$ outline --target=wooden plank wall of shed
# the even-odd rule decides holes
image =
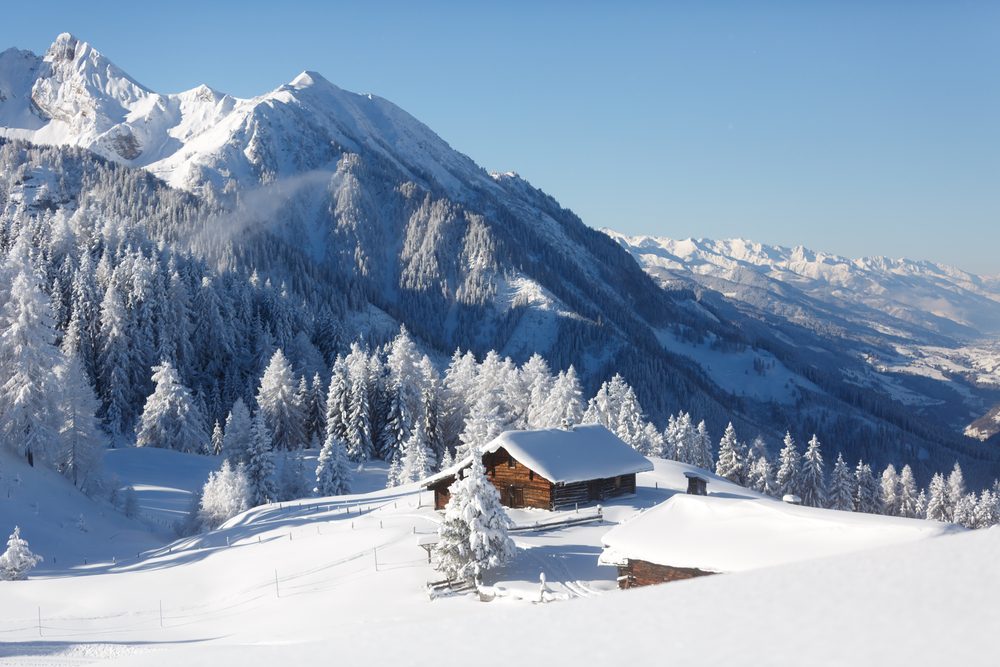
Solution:
[[[501,497],[506,501],[505,489],[510,486],[520,487],[523,491],[524,506],[546,509],[551,509],[553,484],[548,480],[531,470],[522,463],[513,459],[504,448],[499,448],[496,452],[484,454],[484,463],[487,472],[487,476],[501,493]]]
[[[623,589],[669,582],[709,575],[716,573],[701,570],[696,568],[683,568],[656,564],[647,561],[629,559],[626,566],[619,566],[619,587]]]

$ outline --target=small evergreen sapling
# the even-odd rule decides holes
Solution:
[[[0,579],[8,581],[25,580],[29,571],[44,559],[30,551],[28,542],[20,537],[20,528],[16,525],[7,542],[7,550],[0,557]]]

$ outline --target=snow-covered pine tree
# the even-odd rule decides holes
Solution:
[[[152,380],[156,384],[153,392],[147,399],[137,427],[136,447],[155,447],[187,452],[198,452],[209,439],[205,429],[204,421],[187,388],[181,384],[175,370],[169,361],[164,361],[153,368]]]
[[[56,372],[59,385],[61,389],[59,434],[61,442],[57,466],[77,487],[85,490],[99,482],[101,462],[101,450],[104,440],[95,415],[99,409],[99,404],[87,379],[85,370],[76,352],[69,352]]]
[[[689,412],[680,412],[675,421],[673,431],[667,434],[671,439],[671,448],[677,461],[695,465],[698,459],[697,446],[697,434]]]
[[[441,432],[445,447],[453,449],[460,444],[460,435],[465,427],[465,423],[471,404],[472,389],[476,380],[477,361],[470,351],[462,355],[461,350],[456,350],[446,371],[443,381]]]
[[[839,452],[832,472],[828,497],[828,506],[832,509],[844,511],[854,511],[854,477],[843,458]]]
[[[432,457],[429,461],[430,469],[437,471],[439,458],[444,455],[444,444],[441,437],[440,418],[440,399],[430,387],[425,387],[422,398],[423,430],[428,450]]]
[[[470,412],[466,421],[466,426],[461,435],[461,443],[457,449],[455,457],[458,461],[464,459],[472,450],[481,448],[498,436],[505,430],[506,423],[501,413],[502,407],[499,396],[496,392],[492,391],[481,395]]]
[[[268,429],[266,419],[261,410],[254,415],[252,422],[249,447],[245,469],[248,488],[248,499],[251,506],[259,505],[276,500],[277,495],[273,478],[275,467],[272,451],[273,447],[272,437]]]
[[[950,519],[948,515],[948,487],[944,477],[941,473],[935,473],[930,481],[928,498],[925,519],[943,522],[948,522]]]
[[[779,465],[776,477],[777,496],[781,497],[788,495],[800,495],[800,488],[799,477],[801,470],[801,458],[794,439],[787,431],[783,441],[783,447],[779,456]]]
[[[954,517],[955,510],[960,499],[964,498],[966,494],[966,488],[964,480],[964,476],[960,465],[956,462],[948,478],[948,488],[947,501],[948,505],[949,519],[959,523]]]
[[[760,455],[751,466],[749,473],[748,483],[750,488],[761,493],[772,496],[777,495],[777,489],[773,474],[773,468],[766,455]]]
[[[58,455],[59,409],[60,390],[55,372],[62,360],[62,355],[56,346],[48,297],[39,287],[31,269],[23,239],[19,238],[8,259],[8,263],[20,252],[25,254],[10,286],[7,302],[0,307],[0,439],[7,448],[29,459],[52,460]]]
[[[8,539],[6,551],[0,557],[0,580],[10,581],[25,580],[29,571],[44,559],[30,551],[28,542],[20,536],[20,526],[16,526]]]
[[[119,437],[126,433],[131,422],[133,412],[130,402],[132,391],[132,383],[129,371],[131,342],[128,336],[128,323],[124,306],[114,285],[109,284],[101,305],[98,366],[100,372],[99,395],[102,401],[102,417],[112,437]]]
[[[975,528],[980,529],[989,528],[1000,523],[1000,499],[988,489],[984,489],[981,493],[974,512],[974,518]]]
[[[808,444],[807,450],[803,458],[799,481],[800,496],[804,505],[814,507],[826,507],[826,484],[824,463],[821,451],[821,445],[815,433]]]
[[[372,413],[370,402],[371,394],[369,360],[363,350],[356,343],[351,346],[350,354],[345,358],[344,365],[347,374],[342,380],[338,378],[338,385],[342,383],[346,384],[347,400],[340,408],[346,410],[345,421],[345,436],[348,448],[348,456],[353,460],[365,460],[373,458],[375,454],[375,447],[372,437],[371,417]]]
[[[882,513],[891,516],[898,516],[900,508],[900,498],[899,477],[893,464],[890,463],[882,473],[880,485],[880,496]]]
[[[899,516],[907,518],[915,518],[919,515],[918,502],[918,498],[919,494],[911,467],[907,464],[903,468],[900,474],[899,481]]]
[[[297,399],[297,385],[290,365],[280,348],[274,353],[261,379],[256,398],[259,410],[264,417],[276,449],[287,450],[303,448],[308,444],[305,439],[303,410]]]
[[[853,495],[854,511],[858,512],[874,514],[882,513],[882,507],[880,487],[869,465],[859,460],[854,472],[855,482]]]
[[[251,438],[251,419],[250,414],[242,398],[236,398],[226,421],[222,450],[224,456],[234,464],[247,463]]]
[[[703,469],[710,471],[714,469],[715,465],[713,450],[712,440],[707,428],[706,422],[702,419],[698,424],[695,433],[695,447],[694,451],[696,455],[695,465]]]
[[[955,507],[953,522],[956,524],[970,529],[975,528],[975,511],[977,503],[976,497],[974,493],[970,493],[961,497],[956,504]]]
[[[461,472],[449,489],[450,497],[444,511],[444,516],[439,528],[439,540],[434,548],[435,567],[451,580],[480,580],[483,573],[509,562],[515,554],[515,547],[507,532],[512,524],[501,502],[497,489],[486,477],[479,450],[475,447],[470,450],[471,466]]]
[[[738,441],[733,425],[731,421],[727,426],[719,445],[719,453],[715,471],[717,475],[738,484],[746,483],[743,475],[744,463],[740,456]]]
[[[203,528],[210,530],[215,529],[229,519],[251,507],[251,493],[245,469],[242,463],[234,467],[228,459],[224,459],[219,470],[211,473],[202,490],[198,516],[199,522]]]
[[[224,432],[222,427],[218,420],[216,420],[213,429],[211,437],[211,454],[214,456],[219,456],[223,453]]]
[[[541,355],[535,353],[525,362],[520,371],[520,382],[525,391],[524,399],[526,404],[524,408],[525,427],[531,429],[547,428],[547,414],[550,402],[553,396],[554,382],[549,365]]]
[[[388,486],[396,486],[416,482],[424,479],[430,475],[434,469],[435,457],[428,444],[423,423],[418,421],[410,437],[404,445],[403,451],[399,460],[399,465],[394,478],[388,481]]]
[[[350,493],[350,482],[351,472],[345,445],[332,430],[328,430],[325,441],[318,458],[318,463],[315,473],[316,485],[313,490],[316,496],[335,496]]]

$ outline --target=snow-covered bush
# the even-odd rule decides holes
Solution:
[[[244,466],[239,463],[235,468],[225,459],[220,469],[212,473],[203,488],[198,516],[201,526],[206,529],[215,529],[231,517],[249,509],[251,492]]]
[[[20,528],[16,525],[7,542],[7,550],[0,557],[0,580],[10,581],[26,579],[28,572],[44,559],[31,552],[27,541],[20,537]]]

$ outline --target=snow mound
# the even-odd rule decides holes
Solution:
[[[600,561],[612,566],[629,559],[714,572],[736,572],[837,555],[891,545],[912,542],[964,530],[951,524],[798,506],[769,499],[758,500],[679,494],[609,531],[602,540],[605,548]]]

